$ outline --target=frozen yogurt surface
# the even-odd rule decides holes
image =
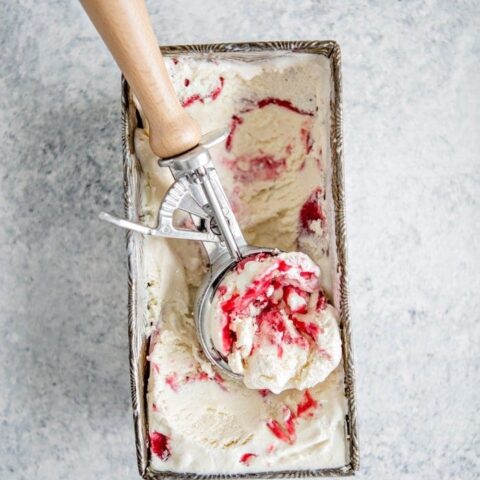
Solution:
[[[312,387],[325,379],[339,363],[341,358],[341,342],[335,310],[327,301],[319,283],[320,269],[308,256],[300,252],[289,252],[276,254],[260,253],[246,257],[236,265],[235,269],[229,272],[217,288],[212,307],[211,334],[216,350],[228,359],[229,365],[234,372],[243,375],[244,384],[249,388],[266,389],[276,394],[290,388],[304,389]]]
[[[330,468],[346,465],[349,460],[345,427],[346,404],[336,297],[336,264],[330,177],[330,69],[328,59],[318,55],[285,52],[268,58],[259,54],[214,54],[206,58],[190,54],[167,59],[167,66],[182,105],[199,122],[204,133],[227,126],[231,130],[225,142],[212,150],[213,161],[248,243],[295,253],[267,256],[258,262],[244,261],[225,281],[224,289],[218,290],[217,344],[235,368],[243,372],[247,385],[217,372],[204,356],[196,336],[193,315],[196,292],[208,268],[202,245],[197,242],[144,237],[145,328],[150,338],[148,392],[148,422],[152,468],[160,471],[218,474]],[[159,166],[148,145],[148,124],[145,120],[135,134],[135,153],[142,165],[142,223],[155,225],[161,199],[172,182],[170,171]],[[260,296],[266,306],[261,312],[259,302],[225,323],[224,311],[237,293],[246,295],[246,284],[268,275],[270,284]],[[268,318],[268,305],[278,300],[283,313]],[[283,261],[290,271],[282,272],[283,265]]]

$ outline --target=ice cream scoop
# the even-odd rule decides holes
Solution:
[[[220,182],[216,171],[211,161],[209,149],[226,139],[229,130],[221,130],[202,136],[199,145],[184,153],[170,158],[159,159],[160,166],[169,168],[175,180],[163,198],[158,214],[157,226],[152,228],[102,212],[100,218],[113,224],[145,235],[202,241],[209,259],[209,270],[198,292],[195,307],[195,320],[198,337],[203,350],[209,360],[230,375],[242,377],[232,370],[226,358],[216,347],[212,339],[211,321],[213,317],[212,306],[216,290],[225,275],[246,258],[254,254],[274,252],[270,249],[252,246],[247,244]],[[174,214],[179,211],[189,214],[192,221],[191,228],[179,227],[174,220]]]
[[[209,258],[209,270],[197,295],[195,310],[195,321],[199,341],[207,358],[228,374],[241,378],[245,370],[232,367],[228,352],[224,351],[215,340],[218,296],[217,291],[229,274],[237,270],[239,265],[254,254],[278,255],[274,250],[247,245],[212,163],[210,149],[227,138],[228,130],[215,131],[200,137],[198,126],[180,105],[167,72],[142,0],[81,0],[85,8],[124,74],[139,102],[149,125],[150,145],[154,153],[159,156],[158,165],[170,169],[174,182],[163,199],[158,214],[158,224],[153,228],[104,213],[100,215],[103,220],[145,235],[202,241]],[[175,220],[179,212],[189,216],[191,228],[183,227]],[[298,339],[308,349],[311,345],[299,332]],[[285,386],[297,386],[287,382],[272,389],[280,390]],[[263,384],[251,382],[251,388],[263,388]],[[292,306],[287,302],[281,305],[284,310],[286,304],[291,311]],[[292,326],[298,331],[298,324]],[[259,329],[263,328],[260,321]]]
[[[209,149],[226,138],[228,131],[213,132],[200,138],[200,127],[185,111],[178,100],[166,69],[144,2],[140,0],[81,0],[82,4],[119,66],[136,96],[149,123],[150,143],[153,152],[160,157],[159,164],[170,169],[175,181],[163,200],[158,216],[158,224],[154,229],[104,213],[99,217],[118,226],[136,231],[143,234],[173,238],[203,241],[210,260],[210,271],[198,295],[195,315],[199,340],[208,358],[228,373],[233,374],[227,363],[217,354],[208,335],[206,325],[215,288],[221,276],[247,254],[267,250],[247,245],[212,164]],[[195,227],[189,230],[174,225],[174,214],[178,209],[191,215]]]

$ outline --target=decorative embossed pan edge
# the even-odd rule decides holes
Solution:
[[[143,241],[140,235],[129,231],[127,235],[128,275],[128,318],[130,373],[132,401],[138,466],[140,474],[146,479],[183,478],[187,479],[262,478],[328,477],[353,475],[359,469],[359,450],[355,388],[355,376],[348,297],[346,236],[344,206],[344,191],[342,111],[341,58],[339,45],[333,41],[279,41],[267,42],[208,44],[161,47],[163,55],[224,53],[235,52],[256,52],[266,55],[281,51],[321,54],[330,60],[332,89],[331,104],[331,133],[330,140],[332,168],[331,184],[334,207],[334,218],[336,249],[338,268],[339,298],[343,345],[343,358],[345,374],[345,392],[348,404],[348,412],[346,418],[346,434],[349,441],[350,462],[343,467],[330,469],[302,470],[240,474],[205,475],[192,473],[156,472],[149,466],[148,432],[146,402],[148,340],[145,335],[143,316],[145,309],[144,298],[140,289],[142,276]],[[126,218],[138,222],[140,206],[140,180],[141,168],[135,154],[133,135],[139,119],[128,84],[122,76],[122,136],[124,179],[124,201]]]

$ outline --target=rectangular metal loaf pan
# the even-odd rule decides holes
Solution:
[[[354,384],[355,380],[348,298],[346,239],[344,208],[341,69],[340,49],[337,43],[330,41],[285,41],[224,44],[208,44],[160,47],[165,56],[191,54],[202,55],[223,54],[227,55],[231,52],[257,53],[261,56],[284,51],[288,52],[311,53],[324,56],[329,59],[331,70],[331,130],[330,141],[332,172],[331,179],[331,189],[334,207],[334,235],[337,259],[337,280],[339,288],[339,308],[343,345],[343,362],[345,373],[345,393],[348,404],[348,413],[345,420],[350,458],[350,463],[340,468],[328,469],[225,475],[204,475],[188,473],[157,472],[152,469],[149,462],[147,411],[146,394],[148,375],[147,355],[149,343],[144,330],[145,299],[142,293],[143,279],[143,238],[138,234],[127,232],[128,276],[128,323],[130,354],[130,374],[137,457],[139,472],[145,479],[186,478],[204,479],[225,478],[263,478],[352,476],[359,466],[359,453],[355,391]],[[133,102],[132,93],[126,81],[122,77],[122,127],[125,213],[127,218],[133,221],[139,221],[141,202],[140,178],[142,174],[140,163],[136,157],[133,138],[135,130],[141,120]]]

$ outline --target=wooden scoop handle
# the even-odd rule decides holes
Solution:
[[[177,97],[166,68],[143,0],[80,0],[84,8],[103,39],[137,97],[150,126],[150,146],[155,154],[164,158],[169,157],[185,152],[198,144],[200,139],[200,127],[183,109]]]

